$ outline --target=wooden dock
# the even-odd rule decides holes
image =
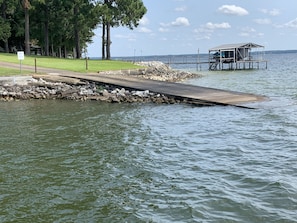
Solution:
[[[147,90],[157,93],[166,95],[185,100],[194,104],[203,105],[229,105],[241,107],[245,107],[250,108],[244,104],[254,102],[265,100],[265,97],[257,95],[231,91],[209,88],[186,84],[160,81],[151,80],[135,77],[123,75],[114,75],[92,74],[83,74],[65,73],[59,75],[66,77],[71,77],[76,78],[82,80],[92,81],[100,83],[108,84],[129,89],[133,89],[142,91]]]

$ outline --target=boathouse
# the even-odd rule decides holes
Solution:
[[[227,44],[219,46],[209,49],[209,70],[233,70],[258,69],[262,68],[267,69],[267,62],[264,58],[264,46],[252,43],[240,43],[238,44]]]

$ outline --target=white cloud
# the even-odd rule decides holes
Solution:
[[[124,39],[126,39],[130,37],[127,35],[116,34],[115,37],[115,38]]]
[[[197,34],[196,39],[199,40],[207,39],[211,39],[211,38],[213,34],[216,29],[230,29],[231,27],[231,25],[230,24],[225,22],[221,23],[213,23],[209,22],[204,25],[200,26],[200,28],[194,30],[194,34],[195,33]]]
[[[289,23],[284,24],[284,27],[292,28],[296,29],[297,27],[297,18],[293,20],[288,22]]]
[[[266,25],[271,24],[271,20],[267,18],[263,18],[265,19],[255,19],[254,21],[258,24],[262,25]]]
[[[145,16],[139,21],[139,25],[144,26],[148,25],[149,23],[149,19]]]
[[[227,29],[231,28],[231,25],[230,24],[225,22],[221,23],[214,23],[208,22],[204,27],[208,29]]]
[[[196,35],[196,40],[201,40],[205,39],[207,40],[211,38],[212,36],[213,31],[212,30],[208,30],[201,28],[197,29],[195,29],[194,32]]]
[[[242,32],[238,34],[240,35],[238,36],[245,37],[249,37],[250,35],[250,33]]]
[[[170,24],[173,26],[189,26],[190,24],[188,19],[184,17],[178,17],[178,18]]]
[[[165,27],[169,27],[171,25],[168,23],[160,23],[160,26]]]
[[[241,7],[234,5],[225,5],[221,6],[218,10],[220,12],[226,14],[241,16],[244,16],[249,14],[249,12],[245,9]]]
[[[187,10],[187,7],[186,6],[183,6],[175,8],[175,11],[179,12],[183,12]]]
[[[243,30],[241,31],[252,33],[256,32],[256,30],[254,28],[250,27],[245,27],[241,29]]]
[[[276,9],[269,10],[267,9],[262,9],[261,12],[264,12],[262,13],[267,14],[271,16],[276,16],[280,14],[280,10]]]
[[[153,31],[148,28],[144,26],[150,25],[149,24],[149,19],[145,16],[139,21],[139,25],[140,25],[138,29],[138,32],[143,33],[153,33],[151,32]]]
[[[188,19],[184,17],[180,17],[176,18],[176,20],[170,23],[161,23],[159,24],[163,27],[178,26],[189,26],[190,24]]]
[[[239,36],[244,37],[261,37],[265,35],[262,33],[258,33],[254,28],[250,27],[244,27],[241,29],[241,33],[240,31]]]
[[[162,33],[166,32],[169,32],[169,29],[161,27],[159,28],[159,32],[164,32]]]
[[[280,11],[278,9],[274,9],[268,13],[272,16],[276,16],[280,14]]]
[[[284,24],[276,24],[275,27],[278,28],[288,28],[297,29],[297,18],[295,19],[290,21]]]
[[[140,27],[138,31],[141,33],[150,33],[153,31],[145,27]]]
[[[136,39],[135,35],[129,34],[131,35],[124,35],[119,34],[115,35],[115,38],[121,39],[125,39],[129,41],[136,41]]]

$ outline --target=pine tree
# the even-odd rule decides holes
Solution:
[[[101,6],[102,24],[102,59],[107,59],[107,60],[111,59],[110,46],[111,48],[111,27],[125,26],[129,28],[129,29],[133,29],[139,25],[139,20],[146,14],[147,10],[142,1],[143,0],[104,0]]]

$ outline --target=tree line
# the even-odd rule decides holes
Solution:
[[[91,43],[95,28],[101,27],[102,31],[102,50],[101,48],[102,59],[111,59],[111,27],[125,26],[132,29],[138,26],[141,18],[143,17],[147,10],[142,1],[143,0],[0,0],[0,50],[6,52],[14,52],[22,49],[26,55],[35,54],[41,54],[47,56],[65,57],[72,55],[76,58],[81,58],[83,53],[86,49],[88,43]]]

